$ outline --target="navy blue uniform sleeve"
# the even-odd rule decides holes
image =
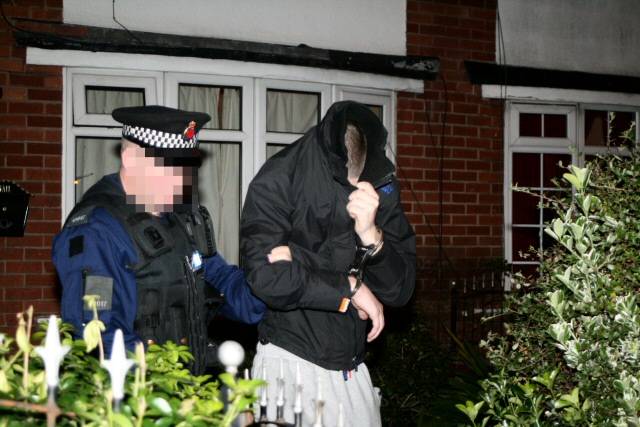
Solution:
[[[108,282],[112,279],[111,307],[104,307],[98,311],[100,320],[104,322],[106,330],[103,334],[106,354],[109,355],[115,331],[121,328],[128,349],[133,350],[135,344],[139,339],[134,332],[134,325],[137,303],[135,276],[126,266],[134,263],[137,257],[131,240],[117,221],[102,209],[92,211],[89,221],[84,224],[65,228],[54,239],[52,257],[62,285],[61,313],[63,321],[70,323],[74,326],[76,336],[81,338],[84,325],[93,318],[93,312],[84,309],[85,282],[89,276],[97,277],[103,282]]]
[[[220,314],[230,319],[250,324],[258,323],[262,318],[266,309],[265,304],[252,294],[251,290],[245,279],[244,272],[235,265],[230,265],[218,254],[210,257],[205,260],[205,281],[216,288],[224,297],[224,302],[220,309]]]

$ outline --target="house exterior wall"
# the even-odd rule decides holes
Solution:
[[[495,61],[496,1],[490,0],[449,2],[408,0],[407,5],[407,54],[439,56],[442,69],[437,80],[426,83],[424,94],[401,93],[398,98],[398,120],[397,133],[399,176],[404,182],[402,200],[417,234],[419,276],[416,288],[418,301],[423,305],[434,324],[448,324],[450,294],[449,281],[481,267],[492,259],[503,258],[503,172],[502,107],[500,102],[482,99],[479,87],[470,83],[464,67],[464,60]],[[439,256],[440,195],[439,190],[440,158],[439,151],[443,143],[442,162],[442,243],[445,259]],[[441,278],[435,273],[441,261],[444,273]]]
[[[406,4],[405,0],[281,0],[274,2],[259,0],[226,1],[222,0],[192,0],[185,2],[170,0],[140,0],[132,1],[120,0],[115,2],[116,19],[131,30],[196,36],[292,45],[305,44],[312,47],[363,52],[404,55],[406,48],[405,38]],[[65,23],[122,29],[113,19],[112,0],[64,0],[64,19]]]
[[[420,274],[416,297],[443,319],[447,317],[448,289],[445,283],[431,280],[439,252],[436,237],[439,233],[439,156],[437,146],[443,141],[443,250],[456,266],[481,265],[484,259],[502,257],[502,172],[501,107],[498,102],[481,99],[480,88],[469,83],[462,64],[465,59],[493,61],[495,49],[495,0],[464,1],[454,5],[449,2],[409,0],[406,4],[406,54],[439,56],[442,64],[442,78],[425,84],[425,92],[420,94],[399,93],[397,103],[397,156],[404,205],[417,234]],[[0,329],[11,328],[15,323],[15,313],[33,303],[38,314],[58,313],[60,286],[50,259],[50,249],[53,237],[61,225],[61,170],[63,75],[61,67],[25,65],[25,49],[16,46],[6,23],[0,21],[0,84],[2,88],[0,128],[3,148],[0,152],[0,179],[15,180],[33,194],[26,236],[22,238],[0,238]],[[5,14],[12,18],[24,18],[53,22],[50,24],[15,19],[18,27],[54,31],[63,18],[62,2],[49,0],[34,0],[20,5],[5,5]],[[445,139],[440,139],[441,125],[446,112]],[[348,43],[342,49],[352,48]]]
[[[62,97],[63,80],[61,67],[25,65],[25,49],[16,46],[6,22],[2,21],[0,25],[0,86],[2,90],[0,100],[0,179],[13,180],[32,194],[27,229],[24,238],[0,237],[0,329],[6,329],[16,324],[16,313],[32,304],[38,316],[59,311],[57,278],[50,258],[52,238],[60,228],[61,184]],[[51,27],[45,23],[32,23],[25,25],[16,18],[24,18],[45,21],[60,22],[62,18],[62,2],[40,0],[3,5],[5,14],[10,17],[22,28],[28,27],[34,30]]]
[[[640,42],[640,28],[637,23],[640,12],[640,2],[633,0],[536,0],[504,0],[499,2],[499,8],[503,38],[506,55],[502,60],[510,65],[514,65],[575,71],[636,76],[640,75],[640,56],[635,53]]]

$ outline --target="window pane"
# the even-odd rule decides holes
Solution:
[[[384,106],[367,104],[367,108],[368,106],[374,113],[378,118],[381,121],[383,121],[383,107]]]
[[[610,131],[611,145],[618,146],[629,142],[622,138],[623,133],[629,129],[631,125],[635,120],[635,113],[631,112],[613,112],[609,114],[610,119],[609,124]]]
[[[512,218],[513,224],[539,224],[540,222],[539,207],[540,199],[539,195],[513,191],[512,194]]]
[[[542,115],[538,113],[519,113],[519,135],[525,137],[542,137]]]
[[[239,224],[241,204],[241,152],[239,143],[232,143],[210,142],[201,141],[200,148],[205,154],[202,164],[198,171],[199,176],[198,183],[200,203],[208,209],[212,217],[218,250],[227,261],[233,264],[239,264]]]
[[[531,247],[538,251],[540,244],[540,228],[530,228],[514,227],[512,228],[512,256],[514,261],[521,260],[535,261],[538,257],[534,254],[529,252]]]
[[[141,106],[145,105],[145,98],[144,89],[140,88],[106,87],[94,86],[85,86],[86,108],[86,114],[111,114],[114,109],[122,107],[128,107]]]
[[[207,113],[211,116],[211,120],[204,126],[205,129],[224,130],[241,130],[241,100],[242,98],[241,93],[242,89],[238,87],[213,86],[190,84],[179,84],[178,105],[180,109]]]
[[[543,187],[555,187],[551,179],[557,178],[559,182],[563,182],[558,178],[561,178],[563,174],[567,172],[566,168],[571,162],[571,156],[567,154],[543,154],[543,172],[544,176]],[[564,166],[560,167],[560,162]]]
[[[585,110],[585,145],[590,146],[606,146],[607,134],[607,112],[605,111]]]
[[[75,198],[76,202],[80,200],[81,196],[95,183],[105,175],[117,172],[120,166],[120,158],[119,154],[120,144],[120,138],[102,138],[80,137],[76,138],[75,185]]]
[[[267,90],[266,123],[267,132],[303,133],[319,122],[320,100],[320,93],[298,92],[276,90]]]
[[[564,114],[544,114],[544,137],[551,138],[567,138],[567,116]]]
[[[513,264],[512,269],[513,273],[520,273],[526,278],[533,279],[539,276],[538,269],[538,265],[526,264]]]
[[[286,145],[282,144],[267,144],[266,155],[267,159],[271,157],[286,147]]]
[[[540,187],[541,183],[540,172],[540,154],[534,153],[513,153],[513,165],[512,184],[522,187]]]

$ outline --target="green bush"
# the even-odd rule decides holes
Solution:
[[[90,321],[85,330],[85,340],[74,340],[70,335],[71,325],[61,325],[62,344],[71,347],[61,365],[57,407],[47,406],[47,388],[43,363],[30,341],[44,344],[45,331],[37,331],[31,338],[30,327],[34,311],[30,309],[18,315],[19,321],[15,339],[4,337],[0,343],[0,426],[45,426],[47,413],[59,412],[57,426],[133,427],[150,426],[229,426],[235,417],[255,400],[255,391],[263,381],[236,379],[229,374],[220,374],[219,379],[230,391],[230,403],[225,410],[219,382],[213,381],[210,375],[193,376],[186,367],[192,358],[187,347],[169,342],[161,346],[151,345],[145,355],[141,345],[136,349],[134,368],[130,370],[125,383],[125,397],[118,411],[113,410],[109,374],[101,365],[99,358],[89,354],[97,346],[101,348],[100,331],[103,327],[98,320]]]
[[[557,243],[543,254],[539,278],[513,277],[517,290],[507,297],[507,321],[505,335],[493,335],[483,342],[494,373],[481,382],[481,400],[458,405],[474,425],[527,426],[557,425],[578,426],[640,426],[640,190],[640,155],[632,153],[630,157],[613,156],[596,160],[585,168],[569,167],[564,179],[574,190],[565,199],[549,202],[559,215],[544,231]]]

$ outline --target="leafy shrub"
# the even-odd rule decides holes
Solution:
[[[120,427],[159,426],[229,426],[234,418],[254,401],[256,388],[263,382],[232,378],[231,374],[223,374],[218,378],[230,391],[231,400],[225,412],[219,381],[212,381],[211,375],[195,376],[186,368],[192,357],[187,347],[169,342],[161,346],[151,345],[145,355],[141,345],[137,348],[135,356],[136,366],[129,372],[125,385],[125,397],[119,411],[113,411],[112,404],[109,373],[100,365],[100,360],[88,353],[100,343],[99,332],[100,324],[89,322],[89,332],[85,336],[91,343],[84,340],[74,340],[70,335],[71,325],[61,325],[62,343],[71,349],[62,362],[57,402],[60,413],[57,419],[57,426],[116,426]],[[46,424],[47,402],[47,387],[42,359],[38,357],[31,342],[30,326],[33,312],[31,308],[25,313],[20,313],[16,339],[5,337],[0,344],[0,426],[42,426]],[[33,333],[33,342],[43,341],[44,331]]]
[[[640,155],[633,154],[629,157],[612,156],[594,161],[587,168],[569,167],[564,179],[574,190],[565,199],[550,202],[559,216],[544,230],[557,244],[543,254],[539,278],[514,277],[518,291],[507,297],[508,322],[504,336],[491,335],[483,344],[495,372],[482,382],[481,400],[458,405],[474,425],[527,426],[557,425],[580,426],[640,426],[640,231]]]

